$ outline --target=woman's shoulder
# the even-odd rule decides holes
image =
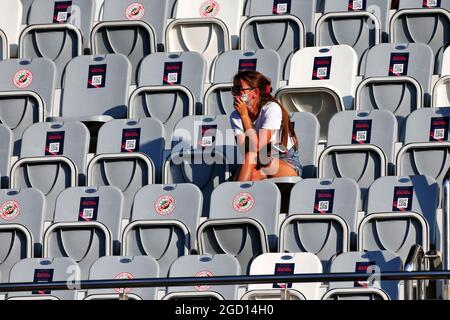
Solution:
[[[279,104],[273,101],[268,101],[260,110],[266,114],[281,114],[281,108]]]

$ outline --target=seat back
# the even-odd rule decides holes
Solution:
[[[351,273],[355,272],[360,273],[367,273],[368,277],[374,273],[387,272],[401,272],[403,268],[403,263],[400,257],[395,254],[388,251],[367,251],[365,252],[349,252],[338,255],[333,261],[331,265],[331,273]],[[399,298],[399,281],[388,281],[382,280],[380,281],[375,279],[372,284],[368,281],[342,282],[330,282],[329,289],[344,289],[353,288],[357,289],[374,287],[379,288],[386,292],[393,301]],[[364,299],[364,294],[359,293],[352,298],[359,299]]]
[[[208,219],[200,228],[198,232],[199,249],[201,253],[216,254],[224,252],[234,255],[239,260],[243,274],[248,272],[250,264],[254,257],[267,251],[266,243],[271,248],[275,249],[277,245],[277,236],[281,197],[280,192],[275,184],[269,181],[247,182],[229,182],[219,185],[213,192],[211,198],[211,205]]]
[[[271,0],[248,0],[249,14],[250,17],[265,15],[292,15],[298,17],[301,21],[305,29],[306,40],[308,45],[312,45],[314,41],[314,23],[315,25],[314,17],[316,10],[316,6],[317,0],[305,1],[298,0],[288,1],[283,0],[275,2]]]
[[[56,87],[60,88],[67,63],[72,59],[82,54],[84,48],[90,48],[89,37],[93,22],[94,16],[94,1],[74,0],[70,2],[66,2],[54,0],[44,0],[42,1],[34,1],[30,9],[28,16],[28,28],[21,34],[19,46],[19,58],[28,58],[45,57],[55,62],[57,69]]]
[[[215,152],[191,151],[193,152],[172,153],[165,161],[163,169],[163,184],[170,184],[191,183],[200,188],[204,197],[203,211],[202,216],[208,216],[211,194],[214,189],[222,183],[228,180],[231,174],[231,167],[228,160],[221,152],[216,150]]]
[[[83,45],[85,48],[89,48],[89,36],[93,25],[95,6],[95,1],[73,0],[70,2],[64,2],[56,0],[41,0],[39,1],[34,1],[30,9],[28,17],[28,25],[51,24],[70,24],[76,26],[82,33],[83,39]],[[45,42],[40,42],[43,46],[43,48],[50,46],[46,49],[53,51],[58,49],[59,40],[67,40],[64,38],[57,38],[55,34],[52,34],[50,39],[48,36],[42,35],[41,40],[48,40]],[[52,42],[47,42],[52,38]]]
[[[157,119],[149,118],[140,118],[142,119],[121,120],[123,119],[112,120],[104,124],[99,131],[97,143],[97,155],[106,154],[134,153],[138,152],[147,156],[152,160],[155,168],[155,172],[158,182],[161,178],[161,170],[162,156],[165,145],[165,131],[163,125]],[[128,170],[121,168],[115,168],[120,171],[123,179],[123,173]],[[110,170],[108,174],[113,174]]]
[[[23,136],[20,158],[64,156],[73,161],[79,174],[78,179],[80,183],[84,183],[87,163],[87,156],[89,145],[90,135],[86,126],[80,122],[43,122],[34,124],[26,129]]]
[[[248,3],[249,11],[249,17],[242,25],[240,36],[240,48],[246,50],[269,49],[275,50],[279,55],[281,59],[281,75],[282,79],[287,80],[289,76],[290,62],[294,53],[298,50],[306,46],[305,35],[307,35],[308,44],[313,45],[313,36],[312,32],[314,20],[314,13],[315,1],[278,1],[274,2],[269,0],[257,1],[254,0]]]
[[[169,277],[202,277],[225,276],[236,276],[241,274],[241,269],[238,261],[232,255],[224,254],[218,254],[216,255],[202,255],[198,256],[194,255],[181,257],[176,260],[172,265],[169,272]],[[223,299],[230,300],[236,300],[238,292],[238,285],[217,285],[213,286],[207,285],[196,285],[198,286],[174,287],[168,287],[167,291],[171,299],[181,298],[183,293],[187,293],[190,299],[195,298],[209,297],[209,293],[214,292],[220,295]]]
[[[374,182],[369,189],[367,205],[366,211],[368,216],[375,213],[391,213],[397,216],[397,219],[390,220],[374,219],[371,223],[364,231],[364,249],[373,250],[381,249],[390,251],[395,253],[406,260],[410,250],[413,245],[418,244],[424,245],[428,239],[423,239],[423,232],[422,227],[416,219],[409,217],[402,218],[405,212],[414,212],[425,218],[428,224],[429,234],[425,236],[433,241],[437,232],[442,233],[437,226],[437,209],[439,205],[439,196],[440,188],[433,178],[425,176],[406,176],[402,177],[383,177]]]
[[[353,101],[353,93],[355,86],[355,78],[357,74],[357,56],[354,50],[348,45],[338,45],[329,47],[315,47],[305,48],[295,54],[292,59],[291,64],[291,71],[288,82],[289,86],[316,87],[329,86],[335,89],[342,98],[346,109],[351,108]],[[310,70],[310,72],[298,72],[294,70],[306,70]]]
[[[123,280],[142,279],[155,278],[159,277],[159,268],[158,264],[153,258],[145,256],[112,256],[106,257],[100,258],[93,263],[89,273],[89,280],[119,279]],[[104,289],[92,289],[87,291],[87,299],[100,300],[118,299],[120,294],[125,294],[131,299],[156,300],[156,288],[126,288]]]
[[[392,111],[398,119],[398,138],[402,139],[406,117],[415,110],[424,106],[430,106],[431,96],[431,81],[433,73],[434,58],[433,53],[427,45],[419,43],[412,43],[408,44],[380,44],[370,49],[367,56],[367,63],[365,73],[365,80],[358,89],[356,109],[363,110],[384,109]]]
[[[109,54],[102,56],[83,56],[75,58],[67,65],[64,81],[64,89],[62,95],[62,100],[60,116],[64,118],[75,119],[79,119],[83,121],[91,121],[96,120],[95,116],[109,116],[108,120],[111,118],[127,118],[128,90],[131,78],[131,67],[130,63],[126,57],[120,54]]]
[[[391,18],[390,33],[390,41],[394,43],[424,43],[429,45],[433,51],[435,56],[435,73],[438,74],[442,64],[442,58],[443,52],[450,38],[449,23],[450,25],[450,4],[446,1],[400,0],[399,3],[399,11]]]
[[[131,0],[108,1],[104,3],[102,22],[95,26],[91,33],[92,50],[95,55],[120,53],[126,56],[130,60],[132,67],[132,72],[131,83],[134,85],[137,81],[137,71],[142,60],[146,56],[157,51],[156,42],[163,46],[162,41],[166,20],[166,13],[167,3],[154,0],[147,0],[139,2],[135,2]]]
[[[291,71],[289,79],[288,87],[279,89],[277,95],[284,107],[291,112],[306,111],[314,114],[318,119],[321,127],[320,140],[326,140],[329,122],[334,114],[345,109],[350,109],[353,105],[353,94],[356,84],[355,80],[357,73],[357,64],[358,58],[354,50],[350,47],[346,45],[340,45],[329,47],[317,47],[305,48],[296,53],[293,57],[291,63]],[[294,70],[307,70],[304,72],[298,72]]]
[[[164,33],[166,25],[166,21],[170,7],[168,1],[163,2],[156,0],[141,0],[137,2],[133,0],[105,0],[104,3],[103,16],[102,21],[124,21],[128,20],[133,21],[143,21],[150,25],[155,31],[158,44],[163,44]],[[118,40],[126,35],[122,33],[117,35],[117,40]]]
[[[45,120],[45,116],[52,115],[55,85],[56,79],[56,66],[51,60],[44,58],[35,58],[30,60],[24,59],[11,59],[0,62],[0,98],[2,102],[0,110],[1,114],[1,123],[13,130],[15,143],[14,154],[18,155],[20,148],[20,143],[24,130],[33,123]],[[36,97],[28,93],[31,91],[37,93]],[[21,91],[26,91],[22,96]]]
[[[81,281],[80,270],[76,262],[69,258],[31,258],[21,260],[12,268],[9,280],[10,283],[26,283],[30,282],[35,283],[64,282],[73,290],[40,290],[29,292],[11,292],[7,294],[7,299],[31,299],[48,300],[52,299],[65,300],[76,300],[77,296],[77,289],[76,291],[77,281]]]
[[[123,196],[117,188],[109,186],[95,187],[81,187],[69,188],[60,193],[56,203],[54,223],[46,232],[44,243],[44,253],[51,257],[70,257],[78,263],[82,272],[83,279],[87,279],[90,266],[98,257],[107,256],[119,252],[121,235],[121,228],[123,205]]]
[[[373,0],[363,1],[329,0],[324,2],[324,16],[317,22],[316,29],[316,45],[321,46],[346,44],[352,47],[356,52],[360,60],[359,67],[360,73],[363,73],[367,51],[373,46],[384,41],[388,41],[388,27],[389,11],[391,7],[391,0],[385,0],[381,1]]]
[[[393,172],[394,154],[394,146],[397,134],[397,122],[394,115],[390,111],[382,110],[373,110],[369,112],[347,111],[341,112],[335,115],[330,122],[327,145],[327,149],[323,152],[319,161],[319,177],[324,178],[345,177],[350,178],[356,181],[361,189],[362,200],[364,201],[367,189],[373,181],[389,172]]]
[[[239,34],[240,22],[240,18],[243,13],[244,0],[178,0],[176,5],[177,7],[175,18],[177,19],[194,18],[215,18],[219,19],[225,23],[229,31],[234,47],[236,47]]]
[[[319,259],[311,253],[295,253],[291,254],[279,253],[269,253],[260,255],[254,259],[250,267],[250,275],[267,275],[272,274],[276,276],[299,274],[318,274],[322,273],[322,266]],[[275,291],[279,289],[281,297],[281,290],[288,289],[293,289],[299,291],[308,300],[318,300],[319,298],[320,283],[274,283],[270,284],[249,284],[248,291],[259,290]]]
[[[449,149],[448,130],[449,130],[450,108],[427,108],[414,111],[408,118],[405,127],[405,135],[404,146],[400,151],[397,157],[397,175],[401,176],[412,175],[427,175],[434,178],[439,185],[442,185],[443,180],[450,166],[450,162],[448,158]]]
[[[124,234],[123,252],[128,255],[147,255],[157,260],[160,267],[161,275],[165,277],[172,263],[179,257],[187,254],[196,248],[196,233],[202,211],[203,197],[200,190],[194,185],[185,183],[174,185],[150,185],[143,188],[137,193],[134,201],[130,224]]]
[[[203,151],[207,153],[212,153],[217,150],[224,154],[234,170],[239,158],[234,134],[231,129],[230,119],[228,115],[219,115],[217,116],[192,116],[181,119],[177,124],[175,129],[172,133],[171,142],[172,140],[172,153],[176,153],[190,151]]]
[[[3,283],[9,282],[9,273],[14,264],[23,259],[33,257],[33,253],[37,256],[41,255],[44,220],[45,199],[42,193],[35,189],[30,188],[17,190],[12,189],[0,191],[0,240],[2,244],[0,248],[1,253],[0,278]]]

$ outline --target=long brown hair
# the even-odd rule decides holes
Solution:
[[[242,81],[246,82],[250,87],[254,88],[258,88],[260,92],[260,98],[257,104],[257,110],[258,114],[263,106],[270,102],[274,102],[280,106],[282,113],[281,136],[281,144],[287,147],[288,140],[290,135],[296,150],[298,150],[298,140],[294,129],[291,124],[288,112],[276,98],[271,95],[271,80],[259,72],[250,70],[249,70],[239,72],[233,79],[233,85],[240,86]]]

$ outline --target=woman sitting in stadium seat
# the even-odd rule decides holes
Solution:
[[[259,72],[253,71],[242,71],[236,75],[233,81],[232,93],[234,97],[234,105],[235,111],[231,114],[230,118],[239,149],[244,150],[244,158],[234,178],[237,181],[247,181],[290,176],[300,176],[302,168],[300,162],[298,152],[298,140],[289,119],[288,113],[282,106],[271,94],[270,80]]]

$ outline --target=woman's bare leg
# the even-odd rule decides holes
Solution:
[[[283,160],[281,160],[274,158],[268,166],[261,169],[265,175],[269,176],[272,178],[291,176],[298,176],[296,170],[289,165]]]
[[[266,175],[256,168],[257,162],[257,154],[253,152],[247,152],[245,155],[244,159],[244,163],[242,164],[238,170],[236,177],[236,181],[242,181],[240,182],[248,181],[252,181],[261,180],[266,178]]]

